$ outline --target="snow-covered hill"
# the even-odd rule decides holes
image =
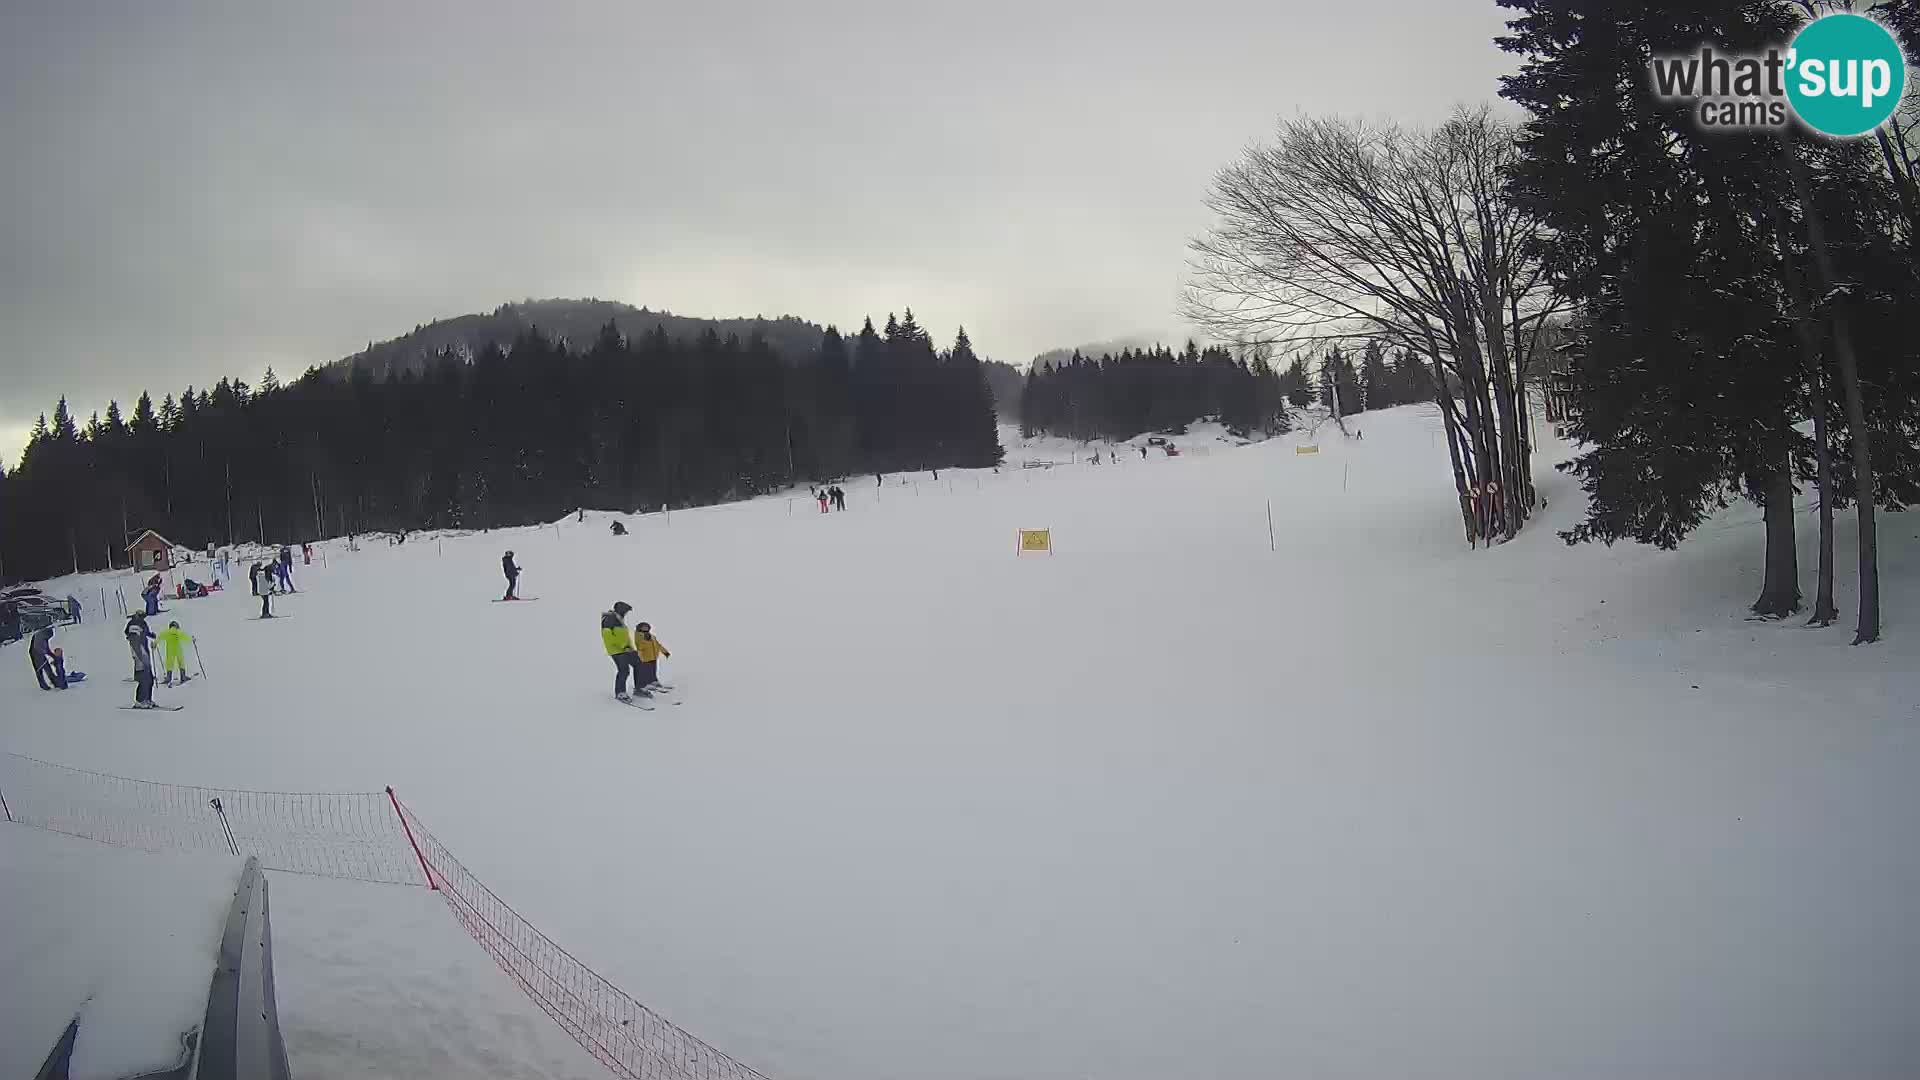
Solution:
[[[271,623],[239,592],[170,606],[201,646],[210,677],[159,695],[182,713],[118,712],[125,666],[117,618],[61,632],[71,663],[96,678],[66,695],[37,691],[22,653],[0,665],[0,749],[127,776],[274,790],[398,790],[471,868],[550,936],[665,1016],[781,1080],[835,1077],[1501,1076],[1898,1077],[1920,1073],[1920,936],[1910,912],[1920,888],[1920,678],[1911,621],[1920,604],[1920,529],[1890,514],[1881,536],[1888,640],[1850,649],[1847,633],[1741,619],[1758,585],[1758,512],[1736,506],[1677,552],[1565,546],[1554,533],[1579,518],[1578,488],[1541,464],[1547,508],[1518,540],[1490,552],[1465,549],[1434,414],[1409,407],[1362,417],[1362,442],[1322,429],[1315,455],[1294,452],[1306,436],[1093,466],[1019,467],[1067,447],[1013,447],[1002,470],[849,482],[845,514],[786,497],[635,519],[615,538],[603,513],[544,527],[325,550]],[[594,1075],[558,1032],[499,1039],[445,1024],[447,996],[473,992],[488,1017],[512,1007],[513,987],[447,922],[444,962],[422,929],[427,896],[399,887],[275,882],[283,1014],[297,1075],[419,1075],[437,1070],[398,1052],[344,1050],[366,1029],[373,1047],[475,1038],[486,1050],[448,1069],[472,1075]],[[646,714],[614,703],[596,618],[626,599],[674,653],[662,666],[687,703]],[[495,603],[506,548],[527,568],[523,604]],[[1016,529],[1052,528],[1054,555],[1015,556]],[[52,583],[98,605],[99,583]]]

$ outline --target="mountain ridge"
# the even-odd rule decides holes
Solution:
[[[736,335],[745,340],[758,332],[784,357],[806,356],[817,350],[825,327],[793,315],[716,318],[689,316],[590,297],[533,299],[504,303],[487,313],[467,313],[416,325],[412,331],[380,342],[323,366],[321,371],[342,376],[363,369],[382,379],[406,373],[420,374],[432,358],[448,347],[477,351],[492,341],[506,346],[523,333],[536,329],[575,348],[585,348],[610,320],[629,338],[639,337],[661,327],[672,340],[693,341],[710,328],[722,337]]]

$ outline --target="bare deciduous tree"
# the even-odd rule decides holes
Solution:
[[[1218,221],[1195,242],[1185,309],[1188,316],[1226,340],[1257,340],[1303,348],[1318,343],[1383,337],[1424,358],[1442,414],[1468,541],[1514,537],[1535,504],[1523,364],[1552,316],[1562,309],[1536,253],[1540,225],[1504,195],[1505,172],[1516,156],[1515,127],[1482,108],[1461,109],[1437,129],[1411,130],[1333,118],[1299,118],[1282,123],[1273,143],[1251,147],[1217,175],[1208,203]]]

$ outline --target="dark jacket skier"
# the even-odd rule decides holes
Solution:
[[[151,652],[151,643],[155,636],[146,624],[144,614],[137,613],[129,618],[124,634],[129,645],[136,684],[136,707],[153,708],[152,694],[155,680]]]
[[[516,593],[517,583],[521,570],[514,562],[514,553],[509,549],[502,557],[502,568],[508,584],[503,600],[512,600],[517,599]]]
[[[51,626],[40,628],[30,639],[29,650],[30,661],[40,688],[44,690],[66,689],[66,681],[61,673],[54,668],[51,640],[54,632]]]

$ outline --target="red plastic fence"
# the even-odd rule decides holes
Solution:
[[[181,849],[258,856],[262,866],[272,870],[378,882],[425,885],[427,881],[384,792],[331,794],[268,792],[175,785],[81,770],[16,755],[0,755],[0,784],[10,820],[114,845],[154,851]]]
[[[263,867],[274,870],[369,881],[429,886],[438,890],[461,925],[541,1009],[617,1076],[638,1080],[766,1080],[765,1076],[669,1022],[618,989],[534,927],[470,873],[392,792],[327,794],[265,792],[175,785],[81,770],[11,754],[0,754],[0,800],[10,821],[120,846],[156,851],[179,849],[258,856]]]
[[[397,804],[439,891],[463,926],[500,966],[561,1027],[616,1075],[634,1080],[766,1080],[765,1076],[675,1025],[625,994],[538,930],[470,873],[404,804]]]

